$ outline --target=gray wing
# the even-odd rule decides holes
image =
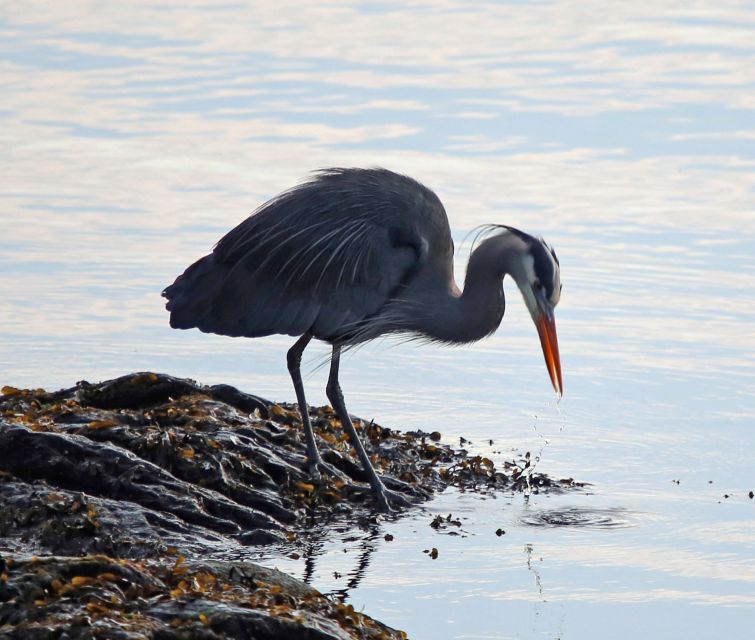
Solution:
[[[429,218],[438,222],[438,205],[447,230],[446,215],[434,194],[410,179],[382,170],[348,170],[322,172],[315,180],[296,187],[268,203],[221,239],[212,253],[196,262],[164,292],[173,328],[191,328],[225,335],[254,337],[277,333],[300,335],[308,331],[320,339],[335,340],[354,331],[382,308],[399,286],[417,272],[426,259],[427,243],[421,231]]]

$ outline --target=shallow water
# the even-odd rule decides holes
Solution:
[[[210,383],[226,382],[275,400],[294,400],[283,359],[288,337],[247,341],[169,330],[159,291],[252,209],[318,166],[381,165],[415,176],[436,190],[446,206],[459,249],[458,280],[462,280],[472,227],[498,221],[543,234],[559,253],[565,290],[557,313],[566,394],[558,405],[553,397],[534,330],[515,289],[507,282],[507,313],[499,332],[484,342],[458,349],[372,344],[345,358],[342,381],[351,412],[395,428],[439,429],[450,442],[468,437],[471,449],[501,461],[519,452],[539,453],[538,471],[591,483],[586,493],[486,498],[449,492],[412,516],[322,543],[303,559],[268,560],[420,639],[582,638],[751,638],[755,615],[755,461],[755,145],[755,13],[751,3],[466,3],[445,1],[405,3],[129,3],[129,9],[76,2],[9,5],[0,10],[3,97],[0,157],[0,347],[1,383],[54,388],[142,369],[160,370]],[[312,403],[325,403],[322,345],[309,354],[307,385]],[[435,514],[461,518],[458,536],[428,526]]]

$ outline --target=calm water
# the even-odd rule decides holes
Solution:
[[[470,230],[479,223],[502,222],[544,235],[560,254],[564,287],[558,318],[566,396],[556,405],[532,324],[509,281],[507,317],[493,338],[461,349],[372,344],[345,360],[342,380],[351,412],[392,427],[438,429],[451,441],[463,434],[475,450],[501,460],[518,451],[540,452],[539,471],[593,483],[588,494],[487,499],[448,492],[415,516],[314,546],[314,562],[267,560],[325,590],[346,593],[352,604],[419,639],[753,638],[755,623],[755,503],[746,494],[755,487],[755,7],[749,2],[424,2],[203,2],[54,3],[29,1],[0,7],[0,187],[0,383],[55,388],[147,368],[235,386],[279,400],[294,399],[284,364],[285,337],[247,341],[169,330],[159,291],[253,208],[318,166],[380,165],[411,174],[435,189],[446,205],[460,251],[457,277],[462,280]],[[309,398],[324,404],[323,346],[310,356]],[[463,535],[452,536],[427,526],[436,513],[461,518]],[[434,547],[440,552],[435,561],[422,551]]]

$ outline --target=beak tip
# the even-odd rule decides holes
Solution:
[[[563,386],[556,328],[554,319],[545,315],[541,315],[536,322],[542,348],[552,385],[556,394],[559,399],[563,396]]]

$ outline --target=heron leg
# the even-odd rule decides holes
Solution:
[[[313,337],[310,333],[304,333],[287,352],[287,360],[288,368],[296,394],[298,406],[305,434],[308,463],[311,473],[319,477],[319,467],[323,465],[323,461],[318,450],[310,419],[300,371],[301,358],[304,350]]]
[[[326,390],[327,395],[343,427],[346,431],[364,470],[368,475],[371,487],[381,507],[389,512],[392,504],[403,507],[410,506],[411,502],[401,495],[387,489],[376,472],[364,448],[347,410],[338,379],[340,360],[340,346],[334,346],[332,353],[330,372]]]

